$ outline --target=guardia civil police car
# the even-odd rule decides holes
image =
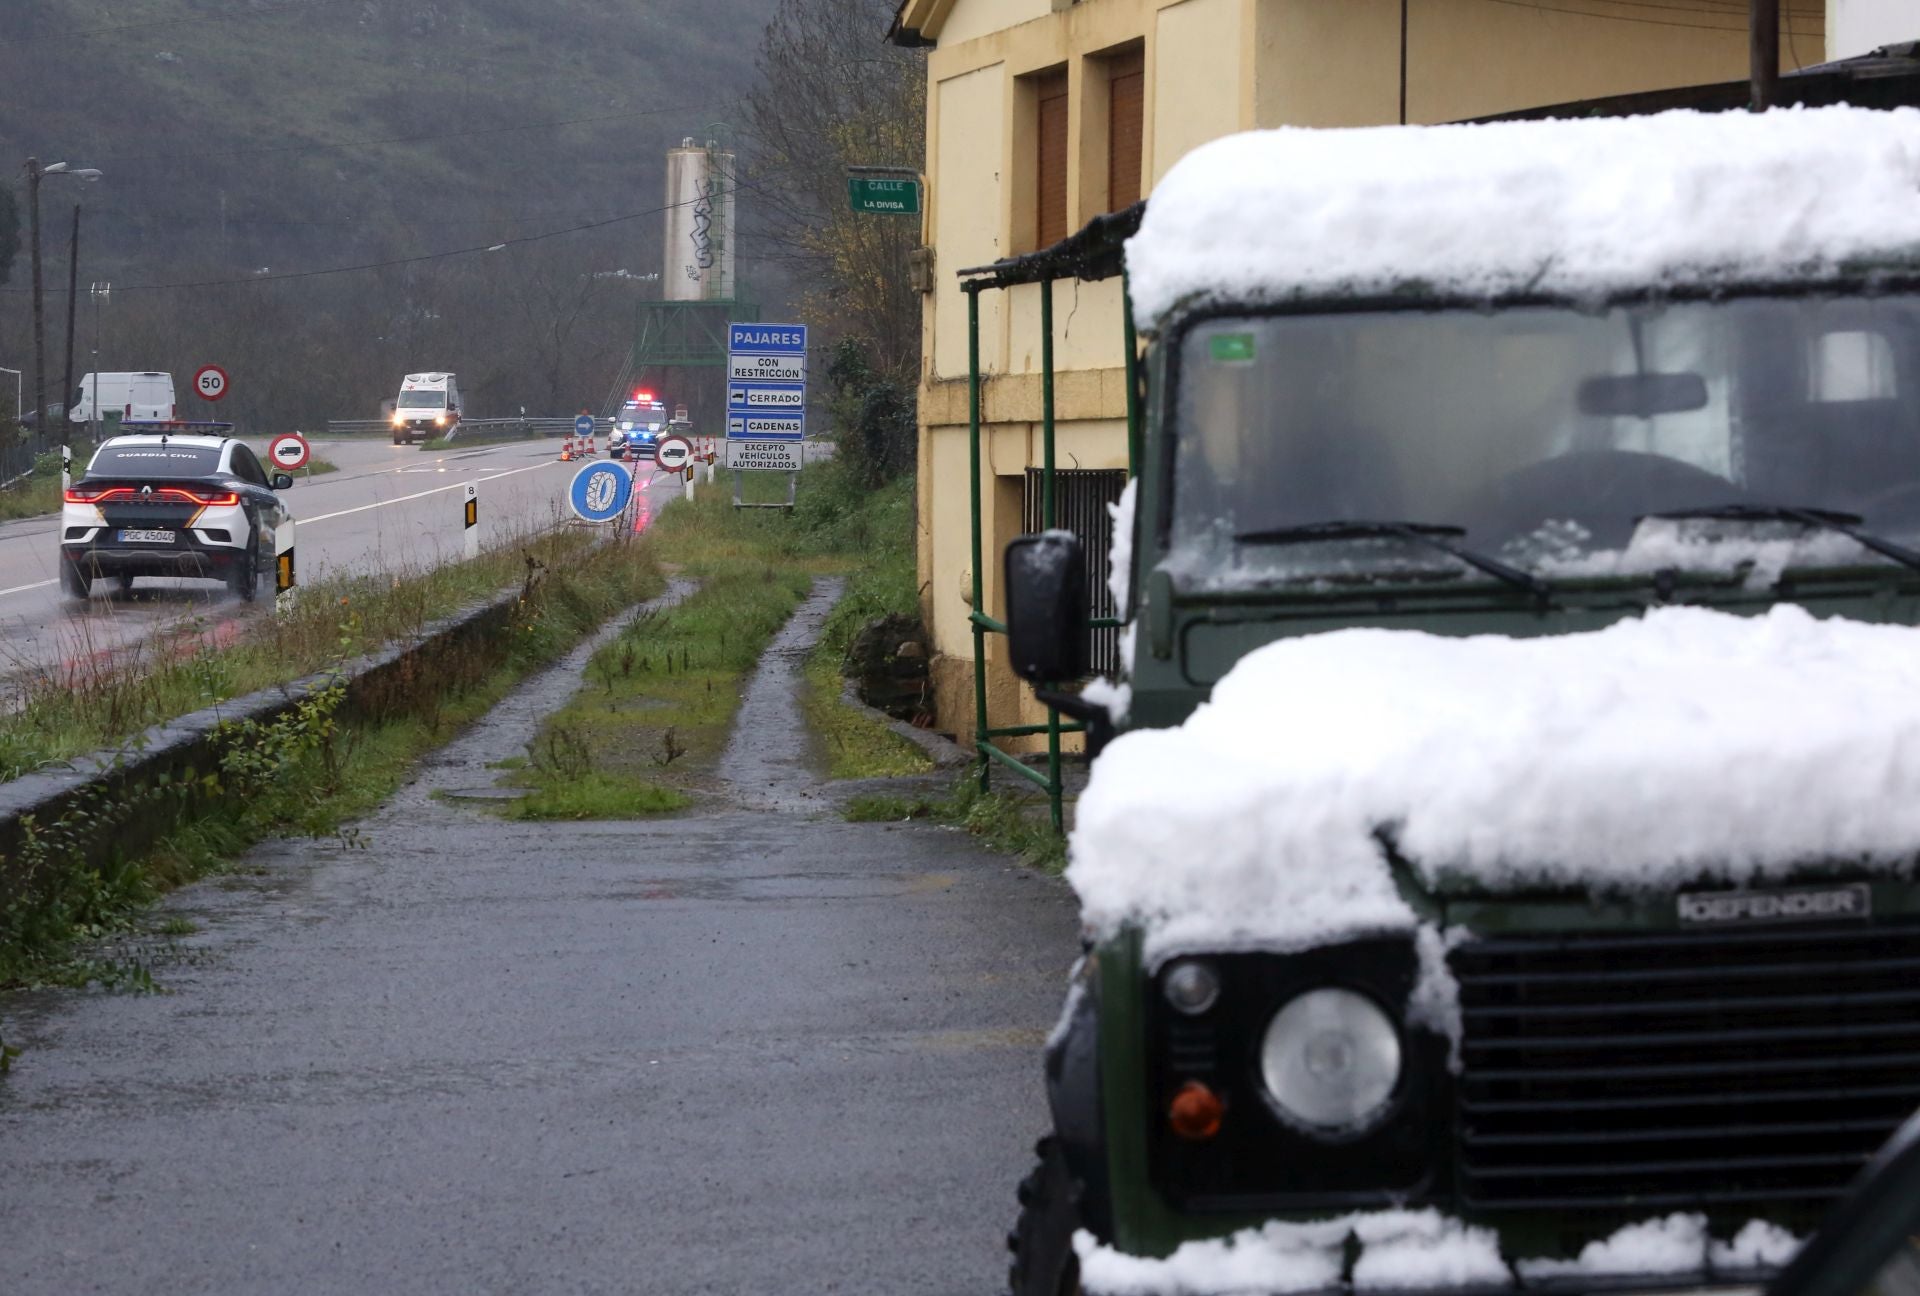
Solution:
[[[228,435],[230,423],[121,424],[136,430],[103,441],[87,468],[65,493],[61,532],[60,577],[63,590],[73,598],[86,598],[95,579],[114,579],[125,592],[143,575],[223,580],[243,601],[255,600],[262,576],[274,562],[276,529],[292,517],[275,493],[293,486],[292,477],[267,470],[249,446]]]

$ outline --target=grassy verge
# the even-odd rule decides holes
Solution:
[[[808,470],[795,513],[733,510],[725,489],[711,489],[662,512],[650,535],[658,559],[699,583],[699,592],[679,606],[638,621],[594,656],[581,692],[545,725],[528,766],[511,777],[536,795],[503,808],[503,814],[531,818],[628,817],[678,808],[711,781],[748,675],[818,575],[847,573],[847,593],[831,614],[821,643],[805,665],[803,706],[836,778],[918,773],[930,767],[920,749],[842,701],[839,667],[849,641],[868,618],[916,601],[910,528],[911,482],[867,492],[829,465]]]
[[[161,721],[299,677],[418,633],[426,624],[539,573],[570,571],[591,544],[581,533],[555,531],[488,551],[476,560],[405,574],[347,578],[303,586],[297,610],[290,616],[263,616],[227,621],[190,620],[129,647],[114,649],[82,643],[68,661],[54,666],[0,660],[14,667],[17,708],[0,717],[0,781],[15,778],[37,767],[112,746]],[[658,579],[635,545],[616,546],[642,583]]]
[[[634,546],[608,545],[545,564],[535,557],[525,597],[500,635],[444,653],[429,669],[350,710],[342,688],[315,696],[274,723],[235,727],[224,742],[218,768],[192,783],[157,786],[118,804],[83,804],[73,818],[175,824],[148,849],[115,852],[105,862],[80,855],[63,824],[46,824],[8,866],[8,902],[0,911],[0,986],[98,981],[140,987],[148,980],[143,966],[115,954],[113,935],[136,930],[153,898],[221,867],[252,842],[273,834],[337,840],[346,849],[366,844],[349,823],[387,798],[417,758],[487,711],[527,670],[554,659],[616,611],[658,590],[658,573]],[[366,631],[349,605],[334,605],[343,645]]]
[[[963,829],[997,851],[1017,857],[1021,862],[1050,874],[1060,874],[1067,862],[1065,839],[1052,831],[1047,800],[1043,794],[1003,789],[982,794],[974,774],[969,772],[943,797],[907,797],[876,795],[855,797],[845,806],[844,817],[851,822],[894,822],[928,820]]]
[[[309,477],[329,474],[339,471],[338,465],[322,457],[314,456],[299,470],[298,477]]]
[[[4,521],[46,515],[57,511],[61,504],[61,489],[57,471],[49,477],[37,473],[0,491],[0,521]]]

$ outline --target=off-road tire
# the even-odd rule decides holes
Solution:
[[[78,564],[63,558],[60,562],[60,584],[64,593],[73,599],[84,600],[89,597],[92,579]]]
[[[1082,1291],[1072,1237],[1080,1225],[1081,1186],[1070,1173],[1057,1137],[1043,1137],[1034,1148],[1040,1163],[1021,1181],[1017,1191],[1020,1209],[1014,1229],[1006,1237],[1013,1258],[1008,1271],[1010,1296],[1078,1296]]]
[[[242,561],[234,566],[229,573],[229,587],[241,601],[251,603],[257,600],[260,581],[257,541],[248,546]]]

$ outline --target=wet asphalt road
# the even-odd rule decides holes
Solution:
[[[488,545],[552,523],[565,512],[563,493],[580,464],[558,461],[560,441],[515,442],[429,452],[375,440],[317,442],[314,451],[339,465],[336,473],[298,480],[285,499],[296,518],[300,577],[306,581],[377,571],[408,572],[459,559],[463,554],[464,486],[479,487],[481,540]],[[0,677],[30,668],[85,671],[87,661],[189,624],[219,640],[262,609],[241,604],[217,582],[143,577],[129,596],[111,582],[99,582],[86,602],[68,599],[57,587],[58,516],[0,523]],[[657,510],[677,493],[674,485],[642,464],[647,508]]]
[[[486,762],[521,753],[535,723],[577,684],[580,659],[525,686],[362,826],[367,845],[281,841],[252,851],[243,873],[183,890],[164,907],[201,927],[154,966],[165,995],[41,992],[0,999],[7,1040],[27,1050],[0,1087],[0,1289],[9,1293],[140,1292],[990,1293],[1001,1290],[1014,1187],[1045,1118],[1038,1053],[1077,947],[1066,889],[935,827],[843,824],[806,771],[790,669],[826,598],[803,611],[756,678],[711,804],[672,821],[554,826],[507,824],[429,794],[488,785]]]

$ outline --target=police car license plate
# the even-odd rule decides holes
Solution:
[[[176,540],[177,533],[171,530],[137,529],[121,529],[118,534],[119,542],[127,543],[171,544]]]

